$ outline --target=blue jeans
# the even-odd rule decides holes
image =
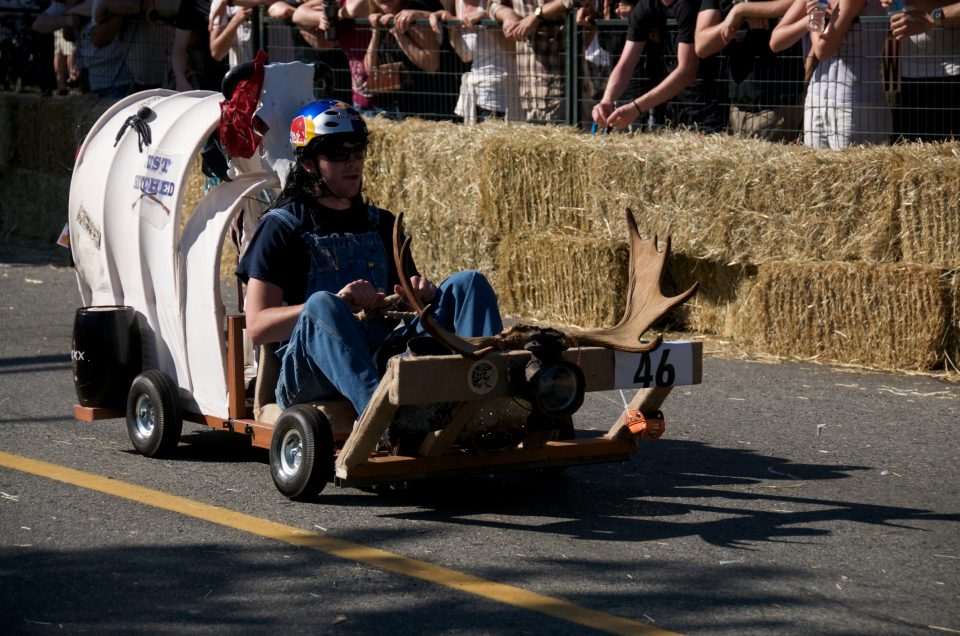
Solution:
[[[284,408],[294,404],[343,396],[350,400],[359,415],[363,412],[380,380],[375,360],[376,351],[392,332],[388,324],[378,320],[359,321],[341,298],[332,293],[320,291],[311,295],[306,302],[288,343],[279,353],[283,361],[276,392],[277,403]],[[434,318],[446,329],[465,336],[489,336],[500,332],[503,328],[495,293],[485,277],[477,271],[469,270],[452,275],[439,285],[432,307]],[[422,326],[415,322],[401,327],[411,335],[423,333]]]

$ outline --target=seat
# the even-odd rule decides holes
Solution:
[[[275,391],[279,376],[281,364],[277,355],[278,343],[270,343],[259,346],[259,357],[253,404],[254,417],[257,421],[273,425],[284,411],[275,401]],[[319,401],[308,403],[322,412],[330,423],[334,438],[338,441],[345,440],[353,430],[353,424],[357,415],[351,403],[343,397],[335,399]]]

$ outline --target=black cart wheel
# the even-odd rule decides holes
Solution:
[[[294,405],[285,410],[277,421],[272,435],[269,455],[272,478],[279,491],[292,500],[303,501],[314,500],[333,477],[334,463],[334,447],[332,429],[326,417],[316,408],[305,405]]]
[[[137,451],[148,457],[156,457],[168,455],[178,446],[182,429],[182,418],[177,385],[170,377],[158,370],[149,370],[139,375],[134,379],[127,398],[126,418],[129,437]]]

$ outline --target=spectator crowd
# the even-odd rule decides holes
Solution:
[[[951,138],[960,131],[960,3],[945,4],[940,0],[838,0],[303,0],[54,0],[35,19],[33,31],[53,34],[57,93],[85,90],[110,99],[151,88],[219,90],[227,69],[253,59],[256,44],[264,43],[272,62],[324,60],[349,77],[349,101],[364,114],[400,118],[410,115],[475,123],[490,118],[542,123],[587,122],[597,132],[683,125],[706,133],[722,131],[826,149],[892,141],[896,138],[935,140]],[[575,22],[578,38],[567,37]]]

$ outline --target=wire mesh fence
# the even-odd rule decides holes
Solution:
[[[500,23],[486,18],[469,30],[457,20],[438,21],[418,20],[400,34],[392,23],[373,27],[368,20],[340,20],[335,39],[271,18],[260,8],[250,16],[248,53],[265,47],[271,62],[323,62],[332,69],[336,87],[333,96],[354,104],[363,112],[398,119],[412,116],[469,123],[492,119],[573,125],[598,132],[593,108],[603,100],[629,110],[633,101],[664,85],[680,64],[676,23],[643,34],[643,54],[626,65],[622,58],[630,33],[627,20],[598,20],[589,26],[577,25],[571,13],[565,21],[541,23],[531,37],[517,41],[506,37]],[[688,127],[707,132],[724,131],[822,147],[912,139],[935,140],[953,138],[960,130],[960,28],[940,28],[896,41],[890,34],[889,18],[880,11],[858,17],[833,56],[817,65],[804,41],[775,54],[769,47],[770,24],[744,25],[721,52],[698,60],[695,79],[665,102],[633,114],[627,129],[652,131],[667,127]],[[151,19],[126,19],[115,41],[104,47],[94,46],[83,30],[72,43],[29,31],[36,13],[21,11],[6,14],[0,26],[0,88],[16,89],[38,77],[45,93],[65,86],[44,78],[38,67],[54,68],[51,51],[75,50],[76,69],[66,71],[71,83],[82,72],[85,89],[106,95],[153,86],[177,87],[171,67],[174,28]],[[209,38],[189,47],[188,67],[204,71],[186,79],[196,87],[216,89],[227,64],[208,59]],[[622,84],[610,91],[621,64]]]
[[[688,127],[707,132],[726,131],[833,148],[838,142],[829,136],[847,131],[850,143],[883,143],[901,138],[932,140],[950,138],[960,131],[960,29],[943,29],[898,41],[891,37],[887,16],[864,16],[856,20],[836,54],[824,64],[812,64],[807,45],[798,43],[775,55],[769,48],[769,29],[743,27],[725,50],[699,61],[695,80],[670,100],[638,115],[628,129],[655,130],[667,127]],[[321,60],[333,67],[337,80],[336,96],[370,112],[398,119],[410,116],[472,123],[492,117],[537,123],[561,123],[594,130],[591,110],[602,98],[627,41],[628,23],[624,20],[599,20],[589,27],[578,26],[572,19],[543,26],[531,39],[517,42],[506,38],[495,20],[483,20],[474,31],[466,31],[456,20],[447,21],[436,34],[425,19],[413,26],[429,35],[430,56],[409,57],[386,27],[377,36],[367,20],[341,21],[341,39],[322,51],[308,45],[297,28],[274,20],[265,22],[264,42],[272,59]],[[660,85],[678,65],[675,26],[669,23],[667,31],[650,33],[621,93],[613,101],[614,107],[625,105]]]

